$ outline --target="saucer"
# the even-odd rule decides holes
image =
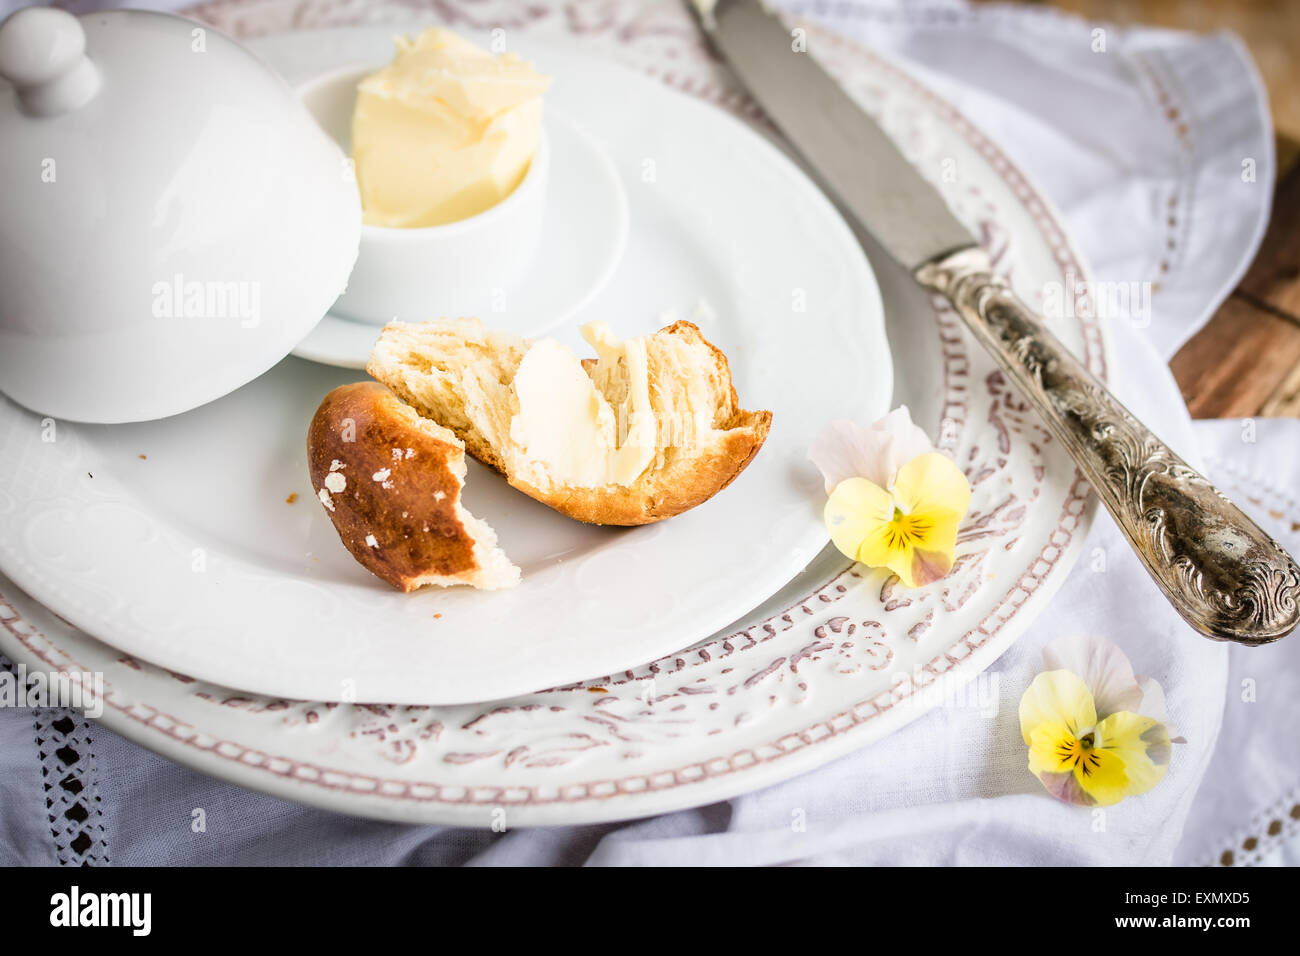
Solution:
[[[576,120],[548,106],[545,126],[551,152],[542,234],[534,262],[515,288],[486,293],[476,309],[461,310],[481,317],[494,328],[530,337],[547,333],[574,317],[608,284],[622,257],[628,237],[628,202],[621,178],[603,145]],[[293,351],[294,355],[323,364],[356,369],[364,368],[381,327],[330,311]],[[435,301],[430,303],[429,320],[443,317]]]

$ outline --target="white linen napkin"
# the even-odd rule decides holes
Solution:
[[[490,833],[439,827],[407,827],[338,816],[254,794],[181,768],[93,725],[73,742],[74,766],[59,766],[48,725],[40,748],[31,739],[32,713],[0,708],[0,862],[108,860],[119,863],[651,863],[1114,864],[1218,861],[1232,847],[1240,859],[1284,858],[1298,822],[1289,815],[1299,784],[1290,737],[1300,698],[1300,639],[1251,653],[1202,641],[1165,605],[1104,512],[1091,532],[1078,565],[1047,612],[983,679],[996,694],[996,713],[942,706],[886,740],[794,780],[731,801],[628,824]],[[1280,491],[1300,483],[1300,422],[1260,423],[1250,444],[1238,423],[1190,424],[1163,359],[1207,318],[1246,267],[1267,221],[1273,176],[1272,140],[1262,88],[1240,44],[1233,37],[1106,29],[1043,10],[940,3],[786,3],[822,24],[901,59],[987,131],[1052,196],[1099,280],[1159,282],[1150,314],[1114,323],[1113,384],[1127,403],[1192,462],[1205,461],[1230,493],[1267,502],[1253,510],[1295,550],[1300,548],[1300,508]],[[1123,647],[1138,670],[1162,681],[1172,719],[1189,743],[1176,748],[1169,775],[1155,790],[1100,813],[1055,803],[1028,773],[1016,706],[1050,638],[1073,633],[1102,633]],[[218,24],[261,32],[314,23],[413,19],[410,4],[353,5],[333,0],[226,0],[205,10]],[[540,10],[539,16],[604,16],[619,24],[678,22],[684,13],[657,0],[594,1]],[[43,782],[88,764],[84,785],[96,794],[84,823],[55,820],[56,805],[41,810]],[[193,807],[205,807],[208,829],[197,835],[188,826]],[[1246,678],[1255,679],[1255,703],[1238,702]],[[14,819],[35,812],[49,815],[50,828]],[[499,4],[464,4],[483,20]]]
[[[1174,862],[1187,865],[1300,864],[1300,748],[1295,741],[1300,722],[1300,634],[1262,648],[1231,647],[1222,727],[1210,773],[1197,794]],[[1196,422],[1202,453],[1221,489],[1249,510],[1293,556],[1300,552],[1300,420],[1258,420]]]
[[[1262,84],[1241,41],[1228,32],[1205,36],[1145,28],[1123,30],[1082,21],[1049,8],[943,2],[842,3],[823,0],[788,0],[777,5],[820,22],[864,44],[903,56],[915,72],[982,129],[1043,187],[1065,218],[1073,239],[1087,255],[1097,280],[1156,284],[1151,317],[1134,320],[1166,359],[1205,322],[1246,271],[1267,224],[1275,175],[1272,127]]]

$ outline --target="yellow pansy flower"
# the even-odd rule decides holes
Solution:
[[[1149,790],[1165,777],[1173,744],[1182,738],[1171,738],[1164,712],[1163,691],[1154,680],[1136,678],[1126,656],[1114,644],[1103,639],[1081,637],[1054,642],[1043,652],[1047,666],[1068,663],[1076,669],[1057,668],[1039,673],[1021,699],[1019,713],[1022,736],[1029,749],[1029,768],[1052,795],[1071,804],[1107,806]]]
[[[911,460],[898,470],[892,489],[885,489],[860,476],[836,484],[827,502],[824,515],[833,542],[842,553],[871,567],[884,567],[894,572],[907,587],[919,587],[944,577],[952,567],[958,526],[969,505],[971,491],[966,478],[951,460],[938,452],[929,452]]]
[[[969,507],[971,490],[965,475],[948,457],[936,451],[924,432],[912,423],[906,406],[896,409],[866,430],[845,420],[833,423],[816,438],[808,454],[823,474],[829,497],[823,515],[833,543],[847,556],[869,566],[889,568],[907,587],[918,587],[942,578],[952,568],[958,527]]]

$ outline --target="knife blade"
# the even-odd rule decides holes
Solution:
[[[947,298],[965,324],[1048,425],[1090,483],[1158,587],[1189,625],[1206,637],[1252,645],[1268,643],[1291,633],[1300,623],[1300,566],[1263,530],[1133,416],[1059,340],[998,274],[973,235],[958,222],[940,195],[906,159],[891,140],[809,53],[796,49],[791,31],[758,0],[689,0],[705,32],[755,100],[840,206],[924,287]]]
[[[714,45],[778,129],[812,167],[822,186],[900,263],[911,270],[946,253],[977,245],[977,239],[953,216],[944,200],[904,157],[895,144],[808,52],[795,51],[791,30],[756,0],[721,0],[712,6],[695,1],[701,22]]]

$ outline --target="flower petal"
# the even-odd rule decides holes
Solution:
[[[925,586],[946,576],[951,569],[954,561],[954,553],[951,547],[946,550],[929,550],[918,546],[913,549],[911,560],[909,564],[910,580],[904,578],[903,583],[910,588]]]
[[[927,433],[912,422],[909,409],[905,404],[890,412],[872,425],[872,431],[883,431],[889,434],[891,439],[888,445],[888,458],[886,465],[889,475],[887,487],[894,481],[893,476],[909,461],[921,455],[935,451],[935,447]]]
[[[853,560],[863,560],[860,556],[864,542],[881,532],[892,515],[894,506],[891,496],[881,487],[864,478],[854,477],[841,482],[832,489],[824,510],[824,519],[832,540],[838,549]]]
[[[948,511],[921,512],[898,520],[892,513],[869,530],[860,543],[856,559],[870,567],[885,567],[897,574],[904,586],[911,588],[924,586],[946,575],[953,565],[958,516]]]
[[[1030,744],[1033,731],[1041,725],[1062,725],[1072,734],[1087,731],[1096,723],[1096,713],[1092,697],[1082,679],[1069,671],[1057,670],[1038,674],[1020,700],[1019,713],[1022,735],[1026,744]]]
[[[1147,712],[1140,709],[1143,694],[1128,658],[1118,646],[1105,638],[1079,635],[1060,638],[1049,643],[1042,652],[1044,670],[1068,670],[1080,676],[1091,692],[1098,716],[1103,718],[1119,711]]]
[[[900,468],[894,482],[893,496],[906,512],[931,512],[940,510],[954,512],[959,520],[968,511],[971,495],[971,487],[964,474],[947,456],[937,452],[929,452],[912,458]]]
[[[920,537],[915,543],[914,573],[917,583],[909,586],[918,586],[929,583],[947,574],[953,565],[957,535],[962,516],[960,512],[937,508],[914,511],[908,517],[908,524]],[[922,562],[928,570],[924,573],[921,569]]]
[[[1029,746],[1029,769],[1037,775],[1044,773],[1058,774],[1072,772],[1073,762],[1062,754],[1072,749],[1076,739],[1073,733],[1063,722],[1049,720],[1035,725],[1031,730],[1026,741]]]
[[[1162,780],[1167,770],[1172,747],[1166,727],[1154,719],[1125,711],[1110,715],[1097,726],[1098,757],[1118,762],[1122,772],[1122,779],[1111,777],[1082,784],[1101,803],[1116,802],[1126,796],[1145,793]]]
[[[880,567],[887,568],[899,576],[906,586],[911,574],[912,549],[909,545],[896,543],[896,539],[891,533],[889,520],[884,520],[873,526],[860,543],[856,559],[870,567]]]
[[[1096,800],[1082,788],[1073,770],[1065,772],[1053,773],[1044,771],[1036,775],[1050,795],[1064,802],[1081,806],[1096,806]]]
[[[1169,719],[1164,691],[1160,683],[1153,678],[1137,675],[1137,681],[1142,693],[1142,700],[1136,712],[1144,716],[1152,718],[1164,725],[1170,737],[1172,743],[1187,743],[1186,739],[1181,736],[1175,736],[1175,727]]]
[[[821,472],[829,495],[837,485],[850,478],[861,477],[883,488],[889,484],[892,474],[888,467],[888,445],[891,439],[887,433],[873,431],[846,420],[839,420],[831,423],[815,437],[808,451],[808,457]]]
[[[1078,785],[1094,805],[1108,806],[1118,802],[1127,796],[1141,791],[1132,789],[1132,779],[1128,773],[1129,767],[1121,756],[1107,750],[1095,750],[1090,755],[1090,760],[1081,760],[1076,764],[1073,774]]]
[[[828,495],[837,485],[851,477],[862,477],[885,489],[890,487],[899,468],[914,457],[932,451],[934,447],[926,433],[912,423],[907,406],[899,406],[867,429],[845,419],[832,422],[815,437],[808,451],[808,457],[822,473]]]
[[[1029,747],[1029,768],[1038,778],[1050,795],[1069,803],[1085,806],[1106,805],[1116,803],[1129,793],[1131,782],[1123,759],[1117,754],[1084,746],[1076,735],[1063,723],[1049,721],[1036,726],[1030,734]]]

